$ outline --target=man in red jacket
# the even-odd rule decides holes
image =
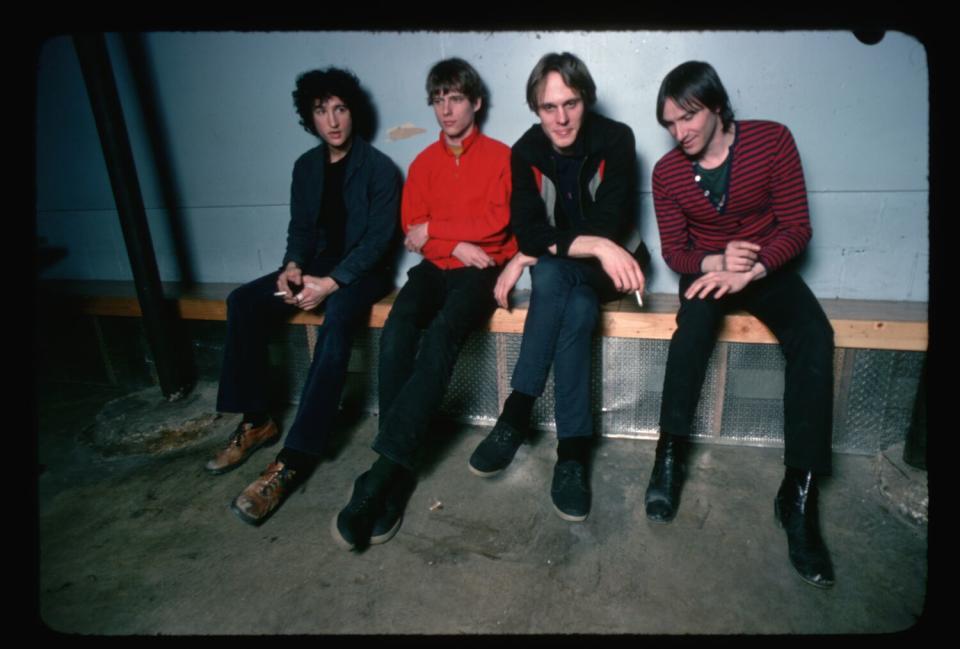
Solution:
[[[415,464],[431,420],[441,404],[463,341],[469,333],[485,323],[496,307],[493,290],[502,266],[518,251],[509,229],[511,176],[509,147],[480,133],[476,119],[485,106],[485,90],[477,71],[464,60],[453,58],[438,62],[429,72],[426,85],[428,105],[432,106],[441,129],[439,139],[419,154],[410,167],[400,208],[406,248],[423,256],[423,260],[409,271],[408,279],[395,301],[380,338],[379,383],[380,431],[372,447],[380,455],[370,470],[357,477],[349,504],[333,519],[332,532],[336,541],[350,550],[388,541],[399,530],[405,505],[415,481]]]
[[[714,69],[707,63],[692,61],[678,66],[665,77],[658,96],[657,118],[679,145],[659,160],[653,171],[653,195],[664,259],[669,267],[680,274],[678,325],[670,344],[663,390],[659,438],[654,466],[645,499],[647,517],[654,522],[669,523],[677,512],[694,413],[719,325],[728,311],[742,309],[758,317],[776,336],[785,355],[784,428],[786,473],[774,503],[776,518],[786,530],[791,563],[805,580],[818,587],[833,586],[833,567],[819,530],[816,476],[831,473],[833,328],[814,295],[788,262],[802,253],[812,235],[800,157],[788,128],[776,122],[734,119],[728,96]]]

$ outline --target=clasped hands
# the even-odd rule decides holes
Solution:
[[[713,293],[714,299],[718,299],[727,294],[733,294],[742,290],[752,281],[765,275],[767,270],[758,262],[761,246],[747,241],[732,241],[727,244],[723,254],[709,255],[704,258],[701,267],[705,274],[694,281],[683,294],[686,299],[705,299]]]
[[[296,306],[305,311],[311,310],[317,307],[331,294],[340,287],[331,277],[319,277],[303,274],[302,270],[291,261],[277,279],[277,289],[284,294],[282,298],[285,303]],[[302,286],[301,291],[294,293],[293,287]]]

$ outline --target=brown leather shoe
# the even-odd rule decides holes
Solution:
[[[296,471],[288,468],[282,462],[276,461],[268,465],[260,477],[248,486],[231,504],[232,511],[245,522],[254,525],[258,525],[265,521],[279,506],[287,496],[293,486]]]
[[[278,428],[271,418],[263,426],[255,427],[249,423],[241,423],[231,436],[226,446],[212,459],[206,463],[205,470],[212,474],[221,474],[236,468],[249,458],[252,453],[261,447],[275,443],[280,437]]]

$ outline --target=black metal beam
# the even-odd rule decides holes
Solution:
[[[184,395],[189,387],[185,372],[179,366],[173,318],[167,309],[138,180],[135,164],[104,35],[98,33],[74,35],[74,41],[94,115],[118,212],[143,318],[148,343],[153,354],[161,389],[165,397],[172,400]]]

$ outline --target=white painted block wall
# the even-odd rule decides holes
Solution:
[[[792,128],[804,165],[815,235],[800,269],[818,296],[919,301],[927,300],[928,230],[928,75],[925,48],[912,36],[890,31],[878,45],[864,45],[847,32],[528,32],[157,33],[144,36],[177,200],[167,205],[121,38],[110,34],[108,41],[163,280],[181,279],[169,219],[178,218],[195,281],[242,282],[277,268],[283,255],[293,160],[316,143],[298,124],[290,96],[297,73],[331,65],[352,68],[370,93],[380,117],[374,143],[405,171],[415,155],[438,136],[438,128],[425,99],[424,82],[427,69],[440,58],[457,55],[472,62],[490,87],[491,102],[484,132],[511,145],[536,119],[524,102],[524,87],[530,69],[546,51],[573,51],[586,61],[598,86],[598,110],[633,127],[640,164],[639,226],[657,263],[649,288],[653,292],[675,292],[678,278],[662,263],[650,191],[652,164],[673,145],[655,119],[655,97],[664,74],[690,58],[713,63],[729,91],[737,117],[779,120]],[[38,66],[36,230],[43,246],[65,248],[68,255],[43,273],[47,278],[130,279],[131,275],[95,126],[71,39],[59,36],[44,44]],[[409,122],[427,131],[407,139],[390,140],[389,130]],[[398,279],[417,258],[406,254]]]

